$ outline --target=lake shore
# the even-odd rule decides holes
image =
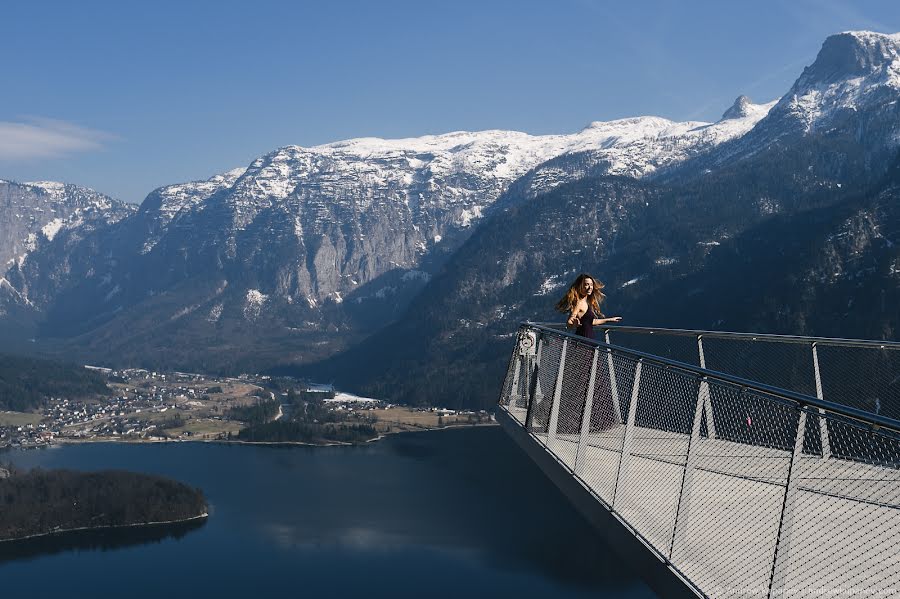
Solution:
[[[59,535],[76,532],[115,529],[122,529],[168,525],[172,525],[193,522],[209,518],[208,511],[199,515],[187,518],[164,521],[145,522],[114,525],[107,525],[92,527],[78,527],[54,530],[48,532],[9,538],[8,539],[0,538],[0,543],[9,543]]]
[[[120,443],[129,444],[162,443],[203,443],[245,445],[274,446],[297,446],[320,447],[351,446],[377,442],[391,435],[401,434],[413,432],[429,432],[453,429],[500,426],[496,421],[482,423],[464,424],[453,424],[437,427],[420,427],[388,431],[379,433],[377,437],[356,443],[335,441],[319,443],[296,441],[246,441],[235,439],[207,439],[190,437],[186,438],[127,438],[107,437],[85,438],[55,438],[52,443],[36,447],[51,447],[55,445],[74,445],[96,443]]]

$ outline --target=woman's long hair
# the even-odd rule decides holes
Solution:
[[[597,315],[602,318],[603,316],[600,310],[600,304],[606,296],[601,291],[604,286],[597,278],[585,273],[581,273],[570,286],[567,292],[559,301],[556,306],[556,309],[561,312],[570,312],[575,306],[580,296],[580,290],[585,279],[591,279],[594,283],[593,291],[588,298],[588,301]]]

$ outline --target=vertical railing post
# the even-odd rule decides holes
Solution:
[[[825,412],[820,407],[819,411],[819,429],[823,460],[831,457],[830,442],[829,434],[825,417]],[[817,352],[817,342],[813,342],[812,347],[813,360],[816,390],[816,395],[819,400],[823,399],[823,392]]]
[[[613,407],[613,415],[616,423],[624,423],[621,414],[621,410],[613,358],[612,351],[611,349],[607,349],[607,361],[609,372],[610,387],[611,391]],[[607,329],[605,333],[605,340],[607,345],[610,345],[610,339],[609,330]]]
[[[690,504],[692,492],[693,473],[697,452],[697,445],[700,439],[701,424],[704,411],[705,402],[709,395],[709,385],[707,377],[702,377],[700,381],[698,396],[695,408],[691,433],[687,450],[685,467],[680,495],[678,501],[669,552],[669,558],[672,559],[675,546],[682,541],[689,517]]]
[[[543,398],[539,382],[541,363],[541,356],[544,343],[543,333],[537,332],[537,347],[536,354],[533,366],[530,372],[529,399],[527,403],[526,410],[525,427],[526,431],[530,431],[533,415],[533,409],[535,404],[541,402]]]
[[[770,580],[769,597],[780,597],[784,595],[786,573],[789,562],[790,548],[794,519],[797,491],[799,485],[797,473],[804,443],[806,419],[806,411],[801,407],[795,440],[787,477],[785,493],[773,557],[772,572]]]
[[[560,406],[566,356],[567,351],[568,339],[564,339],[560,359],[551,407],[547,435],[547,444],[555,440]]]
[[[634,432],[637,404],[643,359],[642,358],[637,361],[635,372],[631,398],[622,446],[622,451],[618,468],[613,497],[613,507],[615,508],[618,497],[618,492],[620,481],[628,477],[629,461]]]
[[[717,435],[716,434],[715,422],[712,409],[711,397],[708,391],[708,384],[707,386],[707,393],[702,407],[705,413],[706,428],[708,438],[715,439]],[[700,368],[706,369],[704,348],[702,341],[702,335],[698,335],[697,339],[698,347]]]
[[[593,356],[588,386],[586,394],[580,429],[580,433],[575,460],[575,473],[580,475],[580,468],[589,439],[593,399],[595,387],[597,366],[599,353],[599,348],[594,347]]]
[[[507,409],[510,410],[517,406],[521,397],[525,393],[520,393],[520,371],[524,371],[526,368],[526,360],[517,346],[516,351],[516,355],[514,356],[515,364],[513,371],[513,376],[509,396],[506,401]]]

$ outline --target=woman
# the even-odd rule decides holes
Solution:
[[[600,304],[605,297],[601,290],[604,285],[587,274],[580,274],[572,284],[565,295],[558,303],[556,309],[562,312],[568,312],[567,327],[576,327],[576,334],[593,340],[594,336],[593,326],[622,321],[620,317],[605,317],[600,310]],[[572,357],[578,378],[573,388],[570,401],[574,401],[576,405],[568,406],[566,410],[561,410],[557,429],[558,433],[577,434],[581,429],[581,420],[588,383],[586,374],[590,372],[593,350],[586,345],[575,344],[572,349]],[[617,423],[608,378],[601,376],[596,378],[596,384],[590,417],[589,433],[595,433],[612,428]]]
[[[595,280],[592,276],[582,273],[574,281],[563,298],[559,301],[556,307],[560,312],[568,312],[567,327],[576,327],[576,334],[589,338],[594,339],[593,326],[622,321],[620,317],[605,317],[600,310],[600,304],[605,297],[601,291],[603,284]]]

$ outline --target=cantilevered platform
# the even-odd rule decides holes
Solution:
[[[610,356],[606,384],[599,383],[604,360],[594,360],[590,386],[565,369],[566,354],[579,339],[567,339],[564,333],[537,329],[545,343],[557,345],[552,363],[540,364],[540,351],[524,363],[527,373],[510,373],[500,405],[501,423],[533,457],[541,453],[550,458],[538,463],[561,486],[592,521],[616,520],[669,575],[657,573],[656,582],[670,595],[673,579],[698,596],[806,597],[837,596],[900,596],[900,438],[889,431],[800,403],[792,392],[772,396],[772,389],[758,389],[758,395],[772,402],[772,417],[754,425],[780,427],[774,432],[754,430],[739,440],[714,436],[703,422],[711,386],[733,384],[726,375],[715,381],[709,372],[679,369],[678,377],[695,377],[703,383],[694,386],[693,424],[652,427],[636,425],[635,413],[664,414],[668,399],[663,389],[646,389],[651,382],[658,386],[665,378],[646,376],[654,360],[648,356],[615,356],[640,361],[646,375],[642,383],[640,367],[620,394],[611,391],[627,377],[628,368],[614,368],[612,358],[621,349],[596,343],[590,349]],[[593,402],[620,401],[619,422],[584,422]],[[829,430],[834,451],[811,450],[810,436],[819,434]],[[684,403],[684,385],[679,385],[670,402]],[[772,440],[785,438],[784,431],[793,431],[792,447]],[[586,394],[586,400],[572,401],[571,392]],[[524,406],[533,404],[542,406],[531,415]],[[536,391],[543,385],[546,394],[535,401]],[[529,389],[523,403],[521,389]],[[718,407],[726,394],[718,393]],[[659,368],[674,368],[662,361]]]

